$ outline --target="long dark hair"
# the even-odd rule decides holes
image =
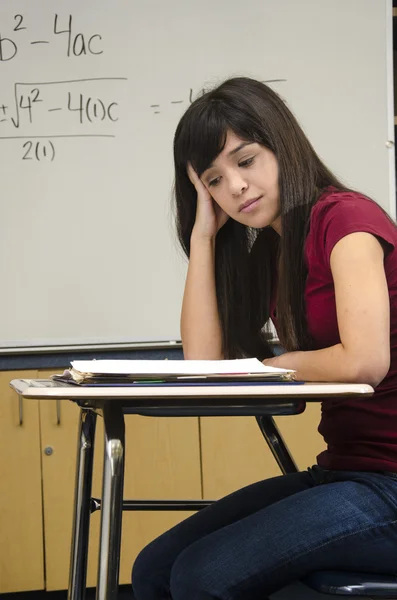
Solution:
[[[339,189],[346,189],[320,160],[295,118],[282,99],[268,86],[256,80],[241,77],[227,80],[215,89],[204,94],[192,103],[179,122],[174,139],[176,225],[179,240],[188,258],[190,253],[190,238],[195,219],[197,194],[186,172],[188,161],[200,176],[206,170],[224,148],[228,131],[233,131],[239,138],[261,144],[273,152],[278,162],[282,234],[281,238],[270,226],[256,231],[229,218],[216,237],[215,271],[217,300],[223,339],[223,350],[225,357],[256,356],[261,359],[272,355],[264,326],[269,318],[271,296],[277,284],[277,310],[278,332],[281,343],[288,350],[311,349],[311,341],[306,322],[304,291],[307,274],[304,258],[304,244],[308,231],[311,209],[324,188],[331,185]]]

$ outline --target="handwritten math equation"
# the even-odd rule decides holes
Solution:
[[[116,137],[109,127],[119,120],[119,103],[115,99],[117,92],[113,83],[126,81],[126,78],[104,77],[59,81],[50,81],[34,83],[15,82],[13,98],[5,99],[3,85],[0,94],[0,139],[24,139],[22,160],[55,160],[55,146],[52,139],[64,137]],[[39,36],[32,32],[30,19],[23,14],[14,14],[7,17],[2,17],[0,25],[0,78],[2,64],[12,63],[21,57],[35,57],[35,48],[46,46],[48,55],[52,58],[55,56],[78,59],[85,56],[102,56],[105,50],[102,35],[96,31],[90,31],[78,27],[73,14],[61,15],[55,14],[49,16],[47,31]],[[100,129],[94,126],[100,124]]]
[[[160,114],[162,106],[164,106],[164,102],[163,105],[157,104],[151,104],[150,107],[153,111],[153,114]],[[188,97],[187,102],[188,101],[190,105],[192,103],[194,99],[193,92],[193,88],[190,88]],[[177,100],[172,100],[167,103],[172,105],[179,104],[183,104],[187,100],[181,99]],[[206,91],[204,88],[199,91],[199,96],[204,94]]]
[[[47,39],[27,39],[29,36],[29,26],[23,14],[16,14],[10,21],[9,25],[10,33],[4,35],[0,31],[0,62],[7,62],[16,58],[20,51],[21,46],[24,48],[26,44],[30,46],[35,46],[46,45],[61,41],[64,54],[69,58],[90,55],[100,55],[104,53],[102,35],[98,33],[89,33],[76,30],[73,20],[73,14],[64,19],[55,13],[52,28],[48,33]]]
[[[114,138],[115,134],[112,127],[119,119],[119,102],[114,99],[114,84],[125,82],[126,78],[105,77],[34,83],[14,83],[14,101],[7,103],[0,96],[0,140],[11,139],[27,139],[23,146],[23,160],[46,160],[53,161],[55,157],[55,146],[51,139],[56,138],[70,138],[93,137]],[[42,135],[45,130],[48,135]]]

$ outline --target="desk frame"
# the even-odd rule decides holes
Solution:
[[[123,501],[125,438],[124,414],[136,414],[151,416],[255,416],[262,432],[280,468],[283,473],[296,472],[297,468],[271,415],[286,415],[299,414],[305,410],[306,401],[319,401],[329,398],[369,397],[374,393],[369,385],[353,384],[329,384],[230,386],[141,388],[124,387],[106,388],[87,388],[60,384],[47,380],[13,380],[10,385],[24,398],[39,399],[67,399],[77,402],[81,409],[78,435],[74,509],[69,579],[68,600],[85,600],[90,514],[101,507],[100,542],[96,600],[116,600],[118,587],[122,516],[122,510],[197,510],[209,505],[211,501]],[[104,418],[104,458],[101,500],[91,498],[96,419],[98,414]]]

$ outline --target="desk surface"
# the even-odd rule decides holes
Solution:
[[[10,384],[17,393],[28,399],[66,399],[82,402],[92,400],[108,400],[136,402],[150,406],[154,400],[166,403],[170,400],[192,399],[215,400],[227,399],[231,402],[250,399],[259,403],[269,400],[299,399],[307,401],[318,401],[322,399],[340,397],[369,397],[373,395],[374,391],[372,387],[366,384],[312,383],[306,383],[302,385],[275,385],[235,386],[231,385],[217,386],[205,385],[207,386],[147,387],[116,386],[112,387],[84,387],[60,383],[42,379],[15,379]]]

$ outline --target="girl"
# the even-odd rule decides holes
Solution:
[[[376,390],[371,400],[325,401],[319,430],[327,442],[327,449],[317,457],[317,464],[306,471],[264,480],[242,489],[204,509],[156,539],[140,553],[134,566],[132,582],[135,600],[258,600],[315,570],[330,569],[385,573],[395,573],[397,550],[397,229],[381,208],[366,196],[346,188],[319,159],[291,112],[274,91],[258,81],[236,77],[196,100],[182,117],[174,137],[175,181],[178,235],[189,260],[181,321],[183,346],[186,359],[215,359],[257,356],[267,365],[295,369],[300,380],[370,383]],[[286,353],[272,358],[264,326],[271,318]]]

